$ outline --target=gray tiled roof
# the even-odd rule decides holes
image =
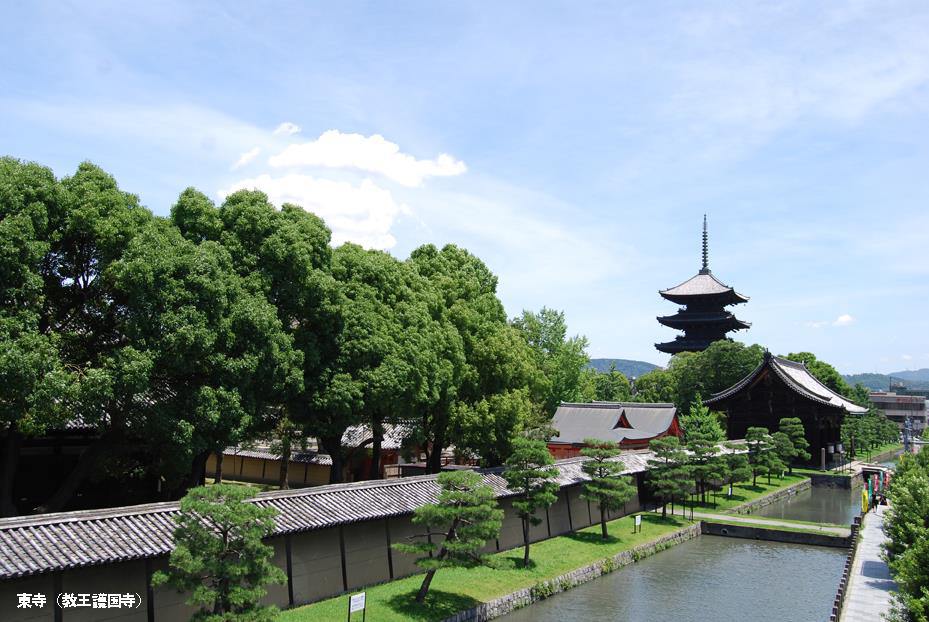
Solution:
[[[746,302],[749,298],[734,291],[732,287],[726,285],[720,281],[710,272],[702,272],[674,287],[658,292],[666,298],[684,298],[694,296],[715,296],[728,294],[733,302]]]
[[[666,432],[673,422],[677,407],[669,403],[643,403],[595,402],[593,403],[562,403],[554,414],[552,425],[560,434],[550,442],[565,443],[582,443],[584,439],[591,438],[614,441],[618,443],[624,440],[650,439]],[[620,421],[624,414],[631,427],[621,427]]]
[[[168,502],[99,510],[82,511],[0,519],[0,580],[71,568],[160,556],[172,551],[173,518],[178,512],[178,502]],[[435,474],[390,480],[380,480],[260,493],[252,499],[253,504],[278,509],[275,534],[280,535],[411,513],[418,506],[435,501],[438,488]],[[557,461],[558,482],[562,487],[588,480],[580,467],[584,457]],[[626,465],[624,472],[630,474],[645,471],[652,451],[625,452],[618,458]],[[485,481],[501,497],[511,495],[498,469],[481,471]]]
[[[223,454],[230,457],[237,456],[251,458],[271,460],[280,460],[282,456],[278,453],[273,451],[268,447],[257,447],[250,449],[245,449],[234,447],[229,447],[224,450]],[[306,463],[326,466],[332,464],[331,457],[327,454],[322,454],[315,451],[292,450],[290,462],[303,464]]]
[[[784,382],[786,386],[801,396],[821,404],[842,409],[851,414],[862,414],[867,412],[867,408],[859,406],[841,396],[824,385],[809,372],[804,364],[772,355],[766,352],[765,357],[759,366],[736,384],[704,401],[704,405],[711,405],[727,399],[749,385],[768,367]]]
[[[412,434],[413,430],[413,424],[409,423],[387,423],[382,426],[384,430],[381,448],[387,450],[399,450],[406,438]],[[365,424],[350,427],[343,433],[342,440],[343,447],[357,447],[372,438],[371,426]]]

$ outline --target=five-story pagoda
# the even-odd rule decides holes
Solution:
[[[672,341],[655,345],[659,351],[671,354],[687,351],[703,351],[714,341],[725,339],[727,332],[749,328],[750,324],[738,319],[730,312],[726,310],[725,306],[747,302],[748,298],[738,293],[732,288],[719,281],[712,273],[708,266],[707,223],[704,214],[702,267],[698,274],[681,284],[669,289],[660,291],[660,295],[666,299],[684,306],[676,314],[657,318],[661,324],[685,332]]]

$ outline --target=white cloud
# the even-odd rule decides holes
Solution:
[[[333,246],[348,241],[355,242],[367,248],[390,249],[397,243],[390,230],[399,214],[409,212],[409,208],[395,200],[390,191],[379,187],[368,178],[356,185],[346,182],[317,178],[301,174],[291,174],[279,177],[263,174],[256,177],[241,180],[218,192],[221,199],[239,189],[257,189],[266,192],[273,204],[294,203],[323,218],[333,233]]]
[[[261,147],[255,147],[242,154],[236,162],[232,165],[231,170],[236,170],[246,165],[255,159],[259,155],[261,151]]]
[[[834,321],[832,323],[833,326],[847,326],[852,324],[855,322],[855,318],[848,314],[842,314]]]
[[[269,163],[275,167],[290,167],[309,166],[333,168],[352,168],[381,175],[407,187],[421,186],[425,178],[440,176],[457,176],[468,170],[464,163],[447,154],[441,154],[433,159],[421,160],[400,151],[399,146],[376,134],[367,137],[357,133],[343,133],[338,130],[328,130],[317,139],[306,143],[290,145],[281,153],[270,158]]]
[[[829,326],[842,327],[851,325],[856,321],[854,317],[849,314],[842,314],[832,321],[823,320],[819,321],[810,321],[804,322],[804,326],[809,328],[818,329]]]
[[[291,122],[282,122],[273,132],[274,135],[293,135],[301,132],[301,127]]]
[[[901,357],[902,359],[906,361],[910,361],[913,360],[913,356],[908,354],[903,354]]]

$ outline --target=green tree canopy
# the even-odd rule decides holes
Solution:
[[[537,313],[526,311],[511,322],[520,332],[532,351],[538,367],[542,370],[550,385],[543,398],[544,410],[550,418],[561,402],[569,402],[582,400],[581,389],[581,382],[583,371],[589,362],[586,350],[588,343],[586,337],[580,336],[568,337],[564,313],[544,307]]]
[[[522,432],[545,423],[550,416],[543,413],[542,401],[549,390],[550,383],[543,374],[522,334],[507,323],[504,309],[496,293],[497,279],[481,260],[455,245],[447,245],[440,250],[432,245],[425,245],[413,251],[408,263],[435,288],[450,322],[460,336],[464,358],[453,400],[438,403],[424,412],[422,430],[425,442],[439,449],[430,453],[429,469],[438,472],[440,453],[450,435],[456,439],[456,448],[478,454],[485,466],[501,465],[510,452],[512,440]]]
[[[215,485],[191,489],[180,503],[180,512],[174,519],[177,524],[174,534],[175,549],[171,553],[168,572],[156,572],[153,577],[153,585],[169,584],[180,592],[190,593],[187,604],[199,608],[191,619],[195,622],[269,622],[277,618],[277,608],[259,604],[267,592],[266,585],[286,582],[286,575],[272,563],[273,548],[261,540],[273,532],[276,510],[246,502],[251,493],[246,487],[228,485]]]
[[[719,443],[726,440],[726,434],[720,423],[719,416],[703,404],[699,392],[690,406],[689,413],[681,418],[681,422],[685,439],[689,439],[693,434],[707,441]]]

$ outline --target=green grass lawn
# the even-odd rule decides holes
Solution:
[[[602,541],[598,524],[575,533],[556,537],[533,544],[531,548],[531,565],[527,568],[522,568],[522,548],[498,553],[493,556],[499,568],[441,569],[436,574],[424,605],[417,605],[413,600],[422,580],[421,574],[366,589],[367,618],[379,622],[440,620],[462,610],[566,573],[670,533],[691,523],[678,517],[663,519],[658,515],[648,514],[643,516],[641,533],[633,534],[633,515],[609,522],[610,539]],[[313,622],[345,619],[347,614],[348,594],[283,612],[280,617],[281,622]]]
[[[722,491],[718,491],[715,495],[711,492],[707,492],[707,503],[697,501],[694,508],[717,512],[725,512],[745,503],[808,479],[812,470],[794,468],[794,473],[780,478],[772,477],[770,485],[766,476],[759,476],[754,487],[750,481],[733,485],[733,493],[732,497],[727,497],[728,486],[724,486]],[[679,506],[674,509],[679,512]]]

